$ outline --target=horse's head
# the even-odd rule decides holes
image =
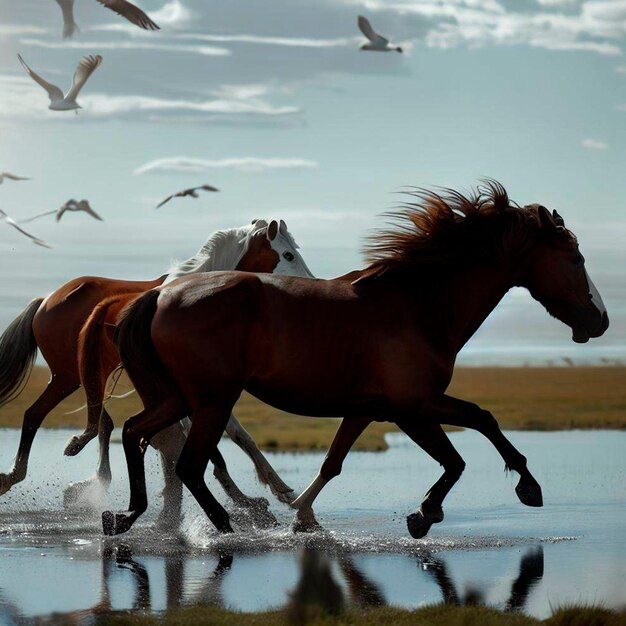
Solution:
[[[289,232],[284,221],[271,220],[268,224],[265,220],[257,220],[252,221],[253,226],[260,226],[250,236],[247,251],[238,268],[258,272],[264,272],[309,278],[314,278],[299,252],[297,244]]]
[[[607,312],[599,293],[595,287],[585,268],[585,260],[580,252],[577,240],[573,233],[566,228],[562,217],[554,210],[552,214],[542,205],[535,205],[539,222],[539,236],[529,255],[522,282],[523,286],[527,287],[534,298],[544,305],[549,313],[570,327],[573,332],[573,340],[578,343],[584,343],[593,338],[603,335],[609,325]]]

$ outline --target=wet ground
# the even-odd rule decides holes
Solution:
[[[29,478],[0,499],[0,624],[20,623],[33,617],[63,614],[63,619],[89,619],[95,613],[117,610],[161,611],[170,606],[215,602],[242,612],[282,607],[292,596],[329,579],[346,603],[411,607],[445,600],[459,603],[480,600],[500,608],[523,611],[541,618],[550,614],[553,608],[572,603],[594,603],[616,608],[626,604],[626,433],[602,431],[537,433],[508,433],[513,442],[528,458],[530,468],[543,487],[544,509],[529,509],[519,503],[514,493],[517,477],[505,474],[499,456],[481,436],[468,432],[450,434],[452,441],[467,462],[466,472],[445,503],[446,519],[419,542],[408,537],[404,519],[441,472],[435,463],[401,435],[390,435],[390,450],[384,453],[351,453],[342,473],[319,497],[315,511],[326,531],[311,535],[295,535],[288,529],[293,514],[256,481],[250,462],[229,440],[220,445],[235,479],[247,494],[268,497],[280,526],[259,530],[240,512],[236,536],[218,537],[191,499],[185,501],[185,519],[178,535],[164,535],[153,530],[161,485],[158,460],[153,450],[148,455],[148,487],[152,505],[142,522],[126,535],[111,539],[102,538],[98,514],[62,510],[62,492],[67,483],[90,476],[96,461],[94,442],[77,458],[61,457],[70,431],[41,431],[34,446]],[[268,454],[276,470],[296,491],[305,487],[318,470],[323,454]],[[127,495],[121,445],[112,449],[114,481],[109,494],[96,503],[96,508],[125,508]],[[0,430],[0,463],[8,469],[17,446],[17,431]],[[213,492],[225,501],[218,486]]]

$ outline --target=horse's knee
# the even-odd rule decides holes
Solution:
[[[454,481],[458,480],[461,476],[465,469],[466,465],[465,461],[459,456],[444,466],[446,472]]]
[[[341,474],[342,468],[342,461],[335,460],[331,457],[327,457],[324,461],[320,469],[320,473],[323,478],[328,481],[336,477]]]

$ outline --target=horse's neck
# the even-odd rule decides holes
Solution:
[[[446,339],[452,349],[459,351],[475,333],[514,284],[514,276],[511,268],[507,263],[490,266],[474,266],[466,268],[452,276],[441,281],[433,293],[433,300],[440,320],[444,323]]]

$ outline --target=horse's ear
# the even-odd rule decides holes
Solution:
[[[278,233],[279,225],[277,221],[276,220],[272,220],[269,225],[267,229],[267,238],[271,241],[273,241],[276,237]]]
[[[538,216],[541,227],[548,232],[556,232],[557,226],[555,221],[547,208],[541,205],[539,205],[537,209]]]
[[[554,221],[557,226],[561,226],[564,227],[564,219],[560,216],[556,210],[553,210],[552,215]]]
[[[285,236],[286,234],[287,236],[288,231],[286,223],[281,218],[279,228],[281,234]]]

